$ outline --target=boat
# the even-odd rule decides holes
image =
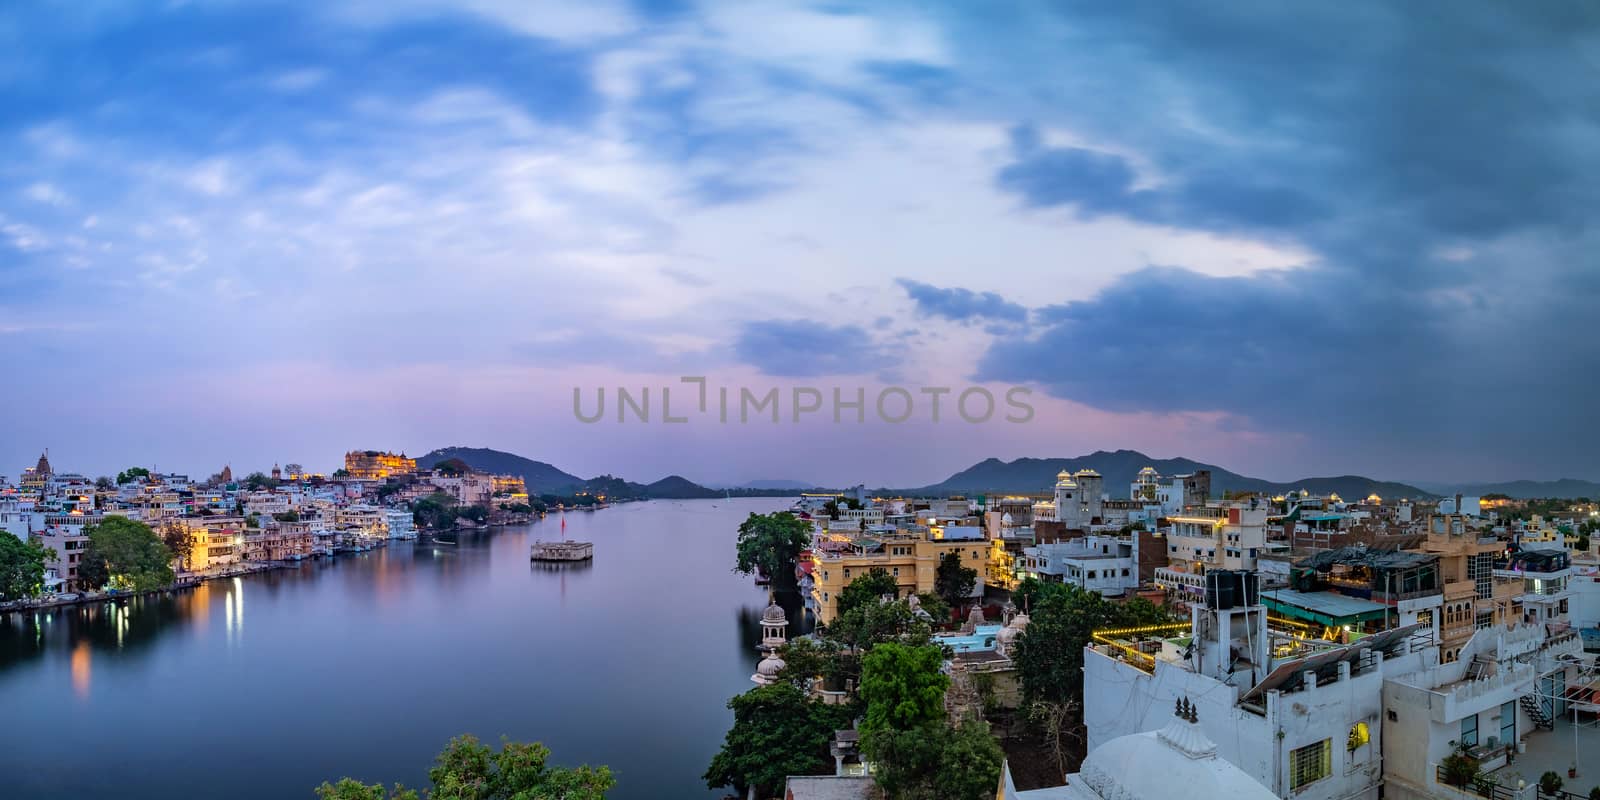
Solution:
[[[569,540],[551,542],[537,541],[532,544],[530,554],[530,561],[559,562],[572,562],[587,561],[593,559],[593,543]]]

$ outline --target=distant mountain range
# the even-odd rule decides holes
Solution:
[[[1058,472],[1092,469],[1103,475],[1107,494],[1122,498],[1140,469],[1149,465],[1165,476],[1211,470],[1213,495],[1231,491],[1251,491],[1277,495],[1297,488],[1354,499],[1376,494],[1387,499],[1440,497],[1458,492],[1479,496],[1496,493],[1518,498],[1551,497],[1600,497],[1600,483],[1572,479],[1455,485],[1438,483],[1412,484],[1380,480],[1354,475],[1314,477],[1282,482],[1241,475],[1219,466],[1184,458],[1156,459],[1137,451],[1124,449],[1112,452],[1100,451],[1073,458],[1022,458],[1007,462],[992,457],[965,469],[936,484],[917,488],[879,489],[879,493],[923,495],[1048,492]],[[674,474],[646,485],[607,474],[585,480],[547,463],[488,448],[446,447],[417,458],[419,467],[430,468],[443,461],[457,459],[478,471],[522,476],[533,494],[571,494],[582,491],[622,498],[688,499],[733,496],[790,496],[815,486],[795,480],[755,480],[736,487],[712,488]]]
[[[516,475],[523,478],[531,495],[549,494],[570,495],[580,492],[624,499],[688,499],[721,497],[729,495],[740,496],[784,495],[795,494],[797,490],[784,487],[749,486],[730,489],[714,489],[703,486],[677,475],[671,475],[651,483],[642,484],[607,474],[588,479],[581,478],[547,463],[488,448],[449,447],[438,449],[416,459],[420,469],[430,469],[442,462],[456,459],[476,471],[504,475]]]
[[[1240,475],[1222,467],[1185,458],[1157,459],[1136,451],[1123,449],[1113,452],[1101,451],[1074,458],[1023,458],[1008,462],[993,458],[978,463],[937,484],[906,491],[918,494],[982,493],[1007,492],[1029,493],[1050,491],[1060,471],[1096,470],[1104,477],[1105,490],[1112,497],[1126,496],[1129,487],[1141,469],[1148,466],[1167,476],[1210,470],[1212,474],[1212,493],[1217,496],[1230,491],[1249,491],[1276,494],[1302,488],[1315,493],[1336,493],[1345,498],[1364,498],[1375,493],[1384,498],[1431,497],[1435,494],[1411,485],[1351,475],[1307,478],[1288,482],[1278,482]]]
[[[1548,498],[1600,498],[1600,483],[1579,479],[1564,478],[1551,481],[1518,480],[1506,482],[1462,484],[1420,483],[1417,484],[1440,495],[1450,495],[1458,493],[1471,496],[1481,496],[1493,494],[1500,494],[1519,499]]]

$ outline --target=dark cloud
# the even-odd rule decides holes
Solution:
[[[1013,133],[1011,158],[994,179],[1028,209],[1068,208],[1080,217],[1116,216],[1156,224],[1291,242],[1315,254],[1302,269],[1240,278],[1210,278],[1182,268],[1153,268],[1125,277],[1092,299],[1037,310],[1032,331],[999,339],[979,366],[980,379],[1042,380],[1054,394],[1118,411],[1215,411],[1245,416],[1260,425],[1312,434],[1332,447],[1395,455],[1408,462],[1496,472],[1512,457],[1517,469],[1594,471],[1590,454],[1600,445],[1583,399],[1599,388],[1600,345],[1570,328],[1600,302],[1595,235],[1600,193],[1600,89],[1592,68],[1600,43],[1600,9],[1584,4],[1336,6],[1310,7],[1244,3],[1188,8],[1138,2],[1061,7],[1076,53],[1057,69],[1074,74],[1065,124],[1147,158],[1149,175],[1121,156],[1084,147],[1048,147],[1036,127],[1021,124]],[[1561,374],[1561,389],[1527,391],[1510,375]],[[1494,442],[1517,441],[1514,457]]]
[[[748,322],[744,324],[733,345],[735,357],[769,375],[792,377],[878,373],[891,368],[897,360],[892,348],[877,343],[865,329],[854,325],[831,326],[826,324],[797,319]]]
[[[897,282],[908,294],[922,313],[959,322],[969,322],[981,320],[1009,322],[1022,322],[1026,320],[1028,310],[1019,304],[1009,301],[993,291],[977,292],[962,288],[943,288],[902,277]]]

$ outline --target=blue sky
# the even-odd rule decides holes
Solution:
[[[1199,458],[1273,478],[1349,472],[1399,479],[1600,478],[1591,409],[1600,349],[1592,324],[1600,287],[1595,209],[1600,207],[1600,14],[1591,3],[1287,6],[1277,3],[1024,3],[965,8],[912,3],[374,2],[285,4],[233,2],[11,4],[0,14],[0,367],[7,374],[0,473],[13,476],[47,446],[60,466],[101,474],[138,461],[195,472],[293,462],[328,469],[346,448],[484,445],[517,451],[582,474],[921,484],[987,457],[1071,455],[1116,446]],[[687,374],[730,386],[1031,386],[1039,413],[1028,425],[581,425],[570,412],[573,387],[662,386]]]

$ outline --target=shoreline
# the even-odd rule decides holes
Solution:
[[[353,551],[336,552],[323,556],[313,556],[303,559],[233,565],[222,570],[200,574],[190,573],[181,575],[170,585],[139,592],[128,591],[108,592],[81,592],[73,599],[53,599],[40,602],[20,601],[0,602],[0,615],[53,610],[73,606],[191,590],[205,582],[284,569],[327,558],[334,559]],[[529,518],[495,523],[487,523],[466,528],[457,526],[437,531],[417,531],[417,537],[379,540],[370,549],[389,546],[391,541],[420,541],[422,536],[436,536],[442,533],[472,532],[534,524],[546,518],[547,515],[529,515]],[[591,510],[608,507],[601,505]]]

